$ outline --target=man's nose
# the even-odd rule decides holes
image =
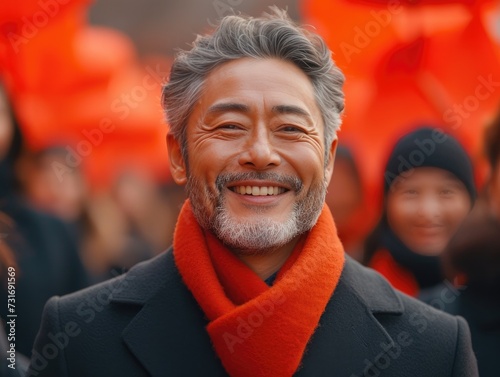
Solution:
[[[239,160],[239,164],[246,167],[251,167],[259,170],[263,170],[278,166],[281,162],[281,158],[277,152],[275,147],[272,141],[272,137],[266,128],[255,131],[251,134],[245,146],[245,150],[240,154]]]

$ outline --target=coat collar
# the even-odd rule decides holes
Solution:
[[[397,315],[404,313],[404,308],[401,300],[392,286],[378,273],[372,269],[364,267],[346,255],[346,265],[343,273],[342,280],[346,289],[359,298],[373,314],[392,314]]]
[[[215,353],[211,351],[210,339],[206,331],[201,331],[208,323],[197,303],[184,284],[174,262],[172,250],[166,252],[149,261],[144,262],[131,269],[124,277],[124,289],[113,295],[111,302],[123,305],[142,305],[142,309],[136,314],[122,333],[123,341],[130,351],[138,360],[151,376],[163,376],[167,374],[178,375],[207,375],[207,371],[217,371],[212,375],[222,376],[226,375],[222,366]]]
[[[182,281],[174,262],[173,254],[171,249],[152,260],[139,264],[128,272],[123,278],[122,290],[113,294],[112,302],[123,305],[141,305],[142,309],[136,315],[122,333],[124,342],[132,353],[152,376],[164,375],[166,371],[179,371],[187,375],[207,375],[207,371],[215,371],[211,375],[226,375],[220,361],[212,350],[210,340],[206,331],[201,331],[208,323],[202,311]],[[388,347],[395,343],[378,318],[382,315],[396,316],[402,314],[404,310],[401,300],[387,282],[375,272],[365,268],[346,256],[346,262],[340,282],[321,319],[318,330],[311,340],[303,360],[303,365],[295,375],[300,376],[317,375],[317,370],[322,370],[321,376],[330,370],[336,375],[341,371],[352,373],[357,371],[362,372],[365,359],[374,360],[382,350],[383,345]]]
[[[366,375],[366,369],[371,367],[381,355],[391,349],[395,344],[394,340],[384,327],[384,321],[395,316],[399,316],[405,311],[402,302],[386,280],[377,273],[362,266],[350,258],[346,257],[346,262],[341,279],[320,321],[318,329],[311,339],[303,359],[302,368],[297,371],[296,376],[325,376],[344,375],[355,376]]]

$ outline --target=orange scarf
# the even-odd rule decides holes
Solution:
[[[226,248],[211,234],[202,230],[193,215],[189,201],[186,201],[179,216],[174,236],[174,259],[183,280],[210,321],[206,328],[218,356],[227,372],[234,377],[292,376],[298,368],[307,345],[314,332],[322,314],[338,283],[345,262],[343,248],[338,238],[332,216],[325,205],[316,224],[303,242],[298,244],[278,274],[271,288],[263,280]]]

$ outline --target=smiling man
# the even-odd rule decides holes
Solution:
[[[178,184],[186,183],[192,209],[200,226],[210,231],[264,279],[278,270],[287,259],[301,235],[313,227],[322,209],[327,183],[331,176],[336,142],[325,144],[325,133],[321,113],[316,104],[313,85],[307,76],[293,63],[270,56],[259,59],[248,57],[226,62],[207,75],[200,98],[187,120],[184,145],[180,145],[174,131],[167,137],[173,176]],[[174,85],[172,81],[166,88],[165,97],[168,104],[169,91]],[[337,100],[341,106],[342,95],[339,91]]]
[[[38,376],[325,376],[477,376],[476,360],[471,350],[469,331],[463,319],[443,314],[392,289],[385,279],[345,256],[329,211],[324,203],[327,185],[331,179],[341,113],[344,107],[343,78],[321,38],[293,24],[282,10],[275,9],[261,18],[225,17],[213,34],[197,38],[191,50],[178,54],[162,95],[170,130],[167,138],[172,176],[177,184],[186,185],[189,198],[179,214],[172,248],[156,258],[134,267],[125,275],[86,290],[48,302],[31,365],[31,375]],[[91,313],[87,302],[100,302]]]

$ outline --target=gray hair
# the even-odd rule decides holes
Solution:
[[[303,71],[310,79],[314,89],[316,102],[322,114],[325,131],[325,164],[328,159],[330,147],[341,124],[340,115],[344,108],[344,95],[342,91],[344,76],[332,59],[332,54],[321,37],[294,24],[289,18],[286,11],[271,6],[271,13],[255,18],[232,15],[223,18],[213,34],[197,37],[191,50],[179,52],[172,66],[168,82],[163,88],[162,103],[170,129],[170,133],[180,142],[184,158],[187,158],[186,130],[188,118],[201,94],[205,78],[216,67],[226,62],[247,57],[260,59],[267,58],[276,58],[291,62]]]

